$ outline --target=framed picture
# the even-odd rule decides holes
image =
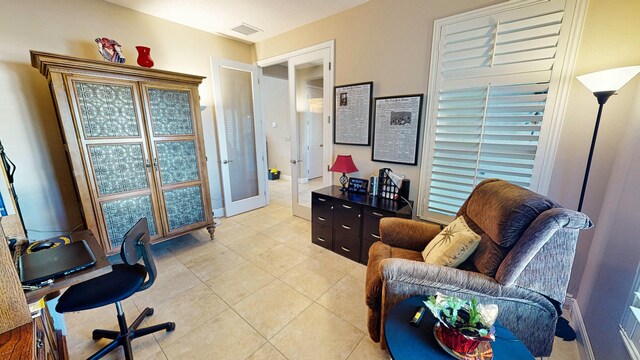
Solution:
[[[349,178],[348,188],[347,191],[351,193],[359,193],[366,194],[368,191],[368,180],[364,179],[356,178]]]
[[[370,146],[371,120],[371,102],[372,98],[373,82],[365,82],[363,83],[351,84],[334,87],[334,144],[359,145],[366,146]]]
[[[418,143],[424,94],[383,97],[375,98],[374,105],[374,121],[372,155],[372,161],[413,165],[417,165]]]

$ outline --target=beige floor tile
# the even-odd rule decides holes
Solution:
[[[233,251],[221,245],[215,252],[207,253],[194,258],[184,263],[201,281],[206,281],[244,262],[246,260]]]
[[[168,322],[176,322],[176,329],[171,332],[162,331],[154,334],[157,341],[164,346],[173,343],[210,319],[229,308],[223,300],[204,284],[200,284],[183,293],[166,301],[162,301],[153,306],[154,310],[154,315],[147,318],[147,326]]]
[[[214,242],[218,242],[226,245],[240,238],[256,235],[257,232],[240,223],[235,222],[229,224],[225,223],[217,228]]]
[[[283,221],[284,222],[259,230],[260,233],[271,238],[272,239],[277,241],[283,243],[293,238],[297,237],[301,237],[304,235],[303,232],[298,229],[297,225],[290,220]]]
[[[70,359],[82,359],[87,358],[111,342],[111,340],[105,339],[94,341],[91,336],[93,330],[97,328],[111,330],[118,330],[116,311],[115,305],[108,305],[100,308],[74,313],[66,313],[65,317],[68,327],[67,345]],[[161,349],[153,336],[150,335],[133,340],[132,347],[135,358],[144,359],[151,357]],[[123,305],[125,315],[130,324],[140,312],[133,302],[129,300],[124,300]],[[106,355],[103,359],[124,359],[124,353],[121,347]]]
[[[148,358],[145,360],[167,360],[167,358],[164,353],[165,352],[159,351]],[[134,355],[135,357],[135,354]]]
[[[367,308],[365,302],[365,293],[362,281],[348,274],[316,301],[327,309],[358,328],[363,331],[367,332]]]
[[[387,350],[382,350],[379,343],[374,343],[366,332],[361,341],[348,358],[348,360],[387,360],[391,358]]]
[[[267,341],[248,324],[232,309],[228,309],[173,343],[161,348],[169,360],[223,359],[234,360],[246,359]]]
[[[232,306],[238,313],[245,320],[250,324],[261,334],[268,339],[272,337],[312,303],[312,301],[284,283],[279,280],[275,280],[247,297],[243,300]]]
[[[267,342],[246,360],[287,360],[274,346]]]
[[[314,303],[269,341],[284,355],[290,359],[317,359],[321,360],[330,359],[335,360],[346,359],[356,347],[365,333],[318,305]]]
[[[554,337],[554,343],[552,353],[548,360],[579,360],[580,356],[577,341],[565,341],[558,337]]]
[[[270,274],[254,265],[249,262],[245,262],[231,269],[208,281],[207,285],[226,302],[232,305],[236,303],[269,283],[275,278]]]
[[[268,272],[274,276],[278,277],[290,270],[308,258],[309,257],[296,251],[284,245],[280,245],[263,253],[259,256],[253,259],[252,262],[257,266]]]
[[[259,232],[266,229],[276,226],[283,225],[283,220],[274,217],[270,215],[262,214],[256,221],[252,221],[244,224],[251,229]]]
[[[158,266],[158,275],[153,285],[146,290],[137,293],[132,297],[135,301],[137,306],[141,308],[148,307],[153,307],[158,301],[158,299],[166,300],[174,297],[187,291],[197,285],[201,283],[197,276],[189,269],[179,261],[171,266]]]
[[[364,265],[357,262],[351,260],[336,253],[329,251],[325,251],[316,258],[326,263],[327,265],[340,270],[345,273],[349,273],[365,267]]]
[[[250,259],[260,255],[266,251],[279,245],[279,242],[261,234],[257,233],[258,234],[243,237],[231,242],[226,246],[241,256],[246,259]]]
[[[328,266],[323,262],[319,260],[311,258],[303,262],[287,272],[280,277],[281,280],[308,297],[315,300],[337,283],[345,274],[337,269]]]
[[[184,236],[173,240],[172,244],[168,248],[178,260],[185,264],[195,259],[204,255],[218,252],[226,248],[224,245],[216,241],[201,241],[193,236]]]
[[[301,237],[294,237],[283,243],[287,246],[311,258],[315,257],[325,252],[331,252],[328,250],[311,242],[311,237]]]

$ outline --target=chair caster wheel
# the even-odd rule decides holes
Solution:
[[[154,314],[154,310],[153,308],[149,308],[149,313],[148,311],[147,317],[149,317],[153,315]]]
[[[174,322],[170,322],[168,328],[167,327],[167,332],[170,332],[175,330],[176,324]]]

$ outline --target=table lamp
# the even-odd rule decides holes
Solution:
[[[584,177],[579,203],[577,210],[581,212],[591,164],[600,121],[604,104],[606,103],[608,99],[640,72],[640,66],[629,66],[625,67],[615,68],[578,76],[577,79],[591,91],[597,99],[599,106],[589,154]]]
[[[342,173],[342,175],[339,180],[342,185],[341,191],[345,192],[347,189],[346,185],[348,180],[346,173],[350,173],[359,171],[353,162],[351,155],[338,155],[334,163],[328,171]]]

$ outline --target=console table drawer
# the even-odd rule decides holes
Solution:
[[[354,232],[353,229],[348,230],[343,228],[336,228],[334,242],[333,251],[354,261],[359,261],[360,257],[360,240],[358,232]]]
[[[387,217],[395,217],[396,215],[395,213],[378,209],[376,209],[369,207],[364,207],[363,213],[372,217],[380,219],[380,218]]]
[[[312,243],[313,243],[328,249],[329,250],[333,250],[333,228],[329,226],[323,225],[316,223],[312,223]]]
[[[312,206],[312,222],[325,225],[330,227],[333,226],[333,207],[332,203],[317,203]]]
[[[363,239],[368,241],[373,242],[380,240],[380,233],[379,228],[380,218],[369,215],[365,215],[363,222]]]

